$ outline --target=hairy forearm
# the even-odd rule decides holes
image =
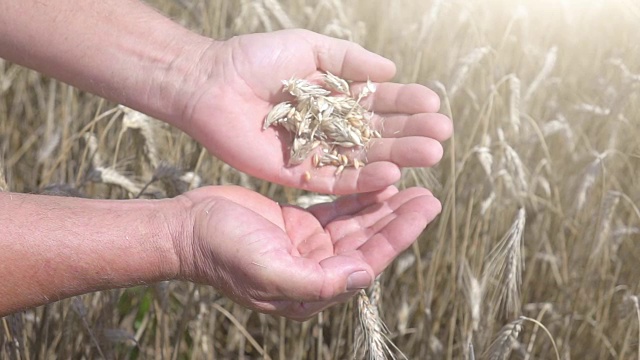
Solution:
[[[191,79],[185,78],[196,57],[213,42],[187,30],[138,0],[48,0],[0,1],[0,57],[28,67],[118,103],[124,104],[160,119],[171,122],[181,113],[182,100],[177,91]]]
[[[179,270],[179,261],[174,250],[173,237],[178,226],[177,222],[179,210],[171,200],[150,201],[146,200],[134,201],[97,200],[5,193],[0,192],[0,250],[0,317],[10,313],[76,295],[98,290],[131,286],[175,278]]]

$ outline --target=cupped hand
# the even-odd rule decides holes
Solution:
[[[200,55],[193,71],[195,78],[205,80],[187,84],[184,89],[195,89],[186,96],[182,128],[219,158],[240,170],[268,181],[318,192],[341,194],[375,191],[385,188],[400,179],[400,167],[422,167],[434,165],[441,159],[443,150],[440,142],[451,136],[452,124],[446,116],[436,113],[439,108],[439,98],[434,92],[423,86],[415,84],[403,85],[386,82],[395,75],[395,66],[392,62],[353,43],[324,36],[306,30],[286,30],[277,32],[245,35],[212,45]],[[366,156],[369,164],[359,169],[348,169],[337,176],[335,167],[314,168],[309,159],[296,166],[288,166],[290,138],[282,129],[262,128],[264,119],[273,106],[280,102],[292,99],[289,95],[282,92],[282,80],[294,77],[317,81],[319,73],[329,71],[343,78],[353,81],[352,91],[356,92],[369,79],[377,84],[377,92],[362,103],[376,114],[373,119],[373,126],[380,130],[382,138],[370,142]],[[311,178],[304,176],[308,170]]]
[[[181,265],[180,278],[213,286],[233,300],[251,309],[297,320],[307,319],[330,305],[347,300],[359,289],[369,286],[373,280],[392,260],[413,243],[427,225],[440,211],[440,203],[427,189],[413,188],[399,192],[394,186],[378,192],[346,196],[331,203],[315,205],[306,210],[298,207],[279,204],[254,192],[238,187],[209,187],[195,190],[176,198],[187,205],[190,220],[177,247]]]

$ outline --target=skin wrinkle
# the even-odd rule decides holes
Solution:
[[[440,114],[414,114],[405,119],[404,116],[396,114],[387,114],[383,117],[379,116],[375,117],[373,126],[377,129],[382,131],[383,137],[390,138],[399,138],[398,134],[403,137],[414,136],[429,136],[438,141],[444,141],[443,134],[451,133],[453,129],[451,124],[445,116]]]
[[[305,40],[311,47],[315,49],[315,54],[316,56],[315,61],[317,69],[325,70],[329,68],[324,64],[324,59],[329,51],[324,44],[313,43],[309,40],[307,36],[302,36]],[[341,67],[338,72],[343,73],[344,64],[342,62]]]
[[[233,66],[233,72],[239,76],[237,76],[242,82],[242,86],[251,93],[258,98],[262,99],[266,101],[270,101],[268,97],[262,96],[265,94],[258,94],[249,84],[249,83],[245,77],[243,72],[240,70],[241,68],[238,63],[237,57],[234,51],[230,51],[230,61]],[[242,43],[242,38],[238,37],[234,39],[238,43],[237,50],[242,51],[245,58],[251,58],[251,56],[245,53],[245,47]],[[255,126],[262,126],[259,123]]]
[[[202,99],[207,93],[203,93],[184,102],[185,104],[180,112],[182,119],[185,119],[185,122],[182,126],[189,128],[193,126],[195,109]],[[207,52],[214,52],[214,47],[221,47],[218,42],[211,39],[206,47],[198,52],[197,56],[198,60],[196,64],[200,62],[207,61],[206,56]],[[202,78],[209,79],[214,78],[212,71],[218,66],[214,67],[208,68],[210,72],[206,74]],[[186,81],[186,76],[181,79],[180,88],[184,87],[184,81]],[[175,64],[182,57],[178,57],[174,59]],[[192,68],[191,73],[195,72]]]
[[[327,228],[331,235],[334,245],[345,237],[352,235],[354,230],[361,230],[364,228],[375,224],[371,224],[366,217],[358,217],[354,218],[346,216],[342,219],[336,218]],[[371,212],[377,216],[380,214],[385,217],[394,211],[387,203],[384,203]]]
[[[389,241],[390,237],[386,230],[378,233],[377,237],[381,237],[385,239],[382,243],[386,248],[390,249],[390,253],[397,254],[401,252],[404,248],[406,244],[402,244],[402,247],[395,246],[393,241]],[[410,217],[420,218],[422,217],[420,213],[414,212],[411,213],[400,215],[406,217],[412,216]],[[379,253],[383,254],[385,253],[383,249],[380,249]],[[388,264],[384,264],[385,268]]]

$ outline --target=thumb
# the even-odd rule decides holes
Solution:
[[[396,67],[392,61],[365,49],[361,46],[355,43],[348,41],[334,38],[308,31],[304,31],[304,36],[311,43],[316,57],[316,61],[318,69],[330,72],[343,78],[355,81],[365,81],[369,79],[375,82],[383,82],[388,81],[395,75]]]
[[[283,269],[279,289],[280,295],[289,300],[308,302],[327,302],[347,293],[351,293],[357,290],[369,287],[375,278],[375,274],[372,268],[364,261],[354,257],[342,255],[337,255],[325,259],[310,267],[311,260],[302,258],[296,258],[300,266],[291,266]]]

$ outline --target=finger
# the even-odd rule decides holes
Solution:
[[[338,249],[341,239],[348,237],[354,237],[360,239],[357,245],[350,248],[340,247],[341,251],[351,250],[356,248],[371,236],[379,231],[387,222],[391,221],[397,211],[406,211],[406,208],[401,210],[407,203],[415,198],[425,196],[432,197],[431,192],[425,188],[415,187],[400,192],[385,201],[362,210],[359,214],[337,218],[325,227],[331,236],[334,246]]]
[[[357,294],[357,291],[350,291],[339,295],[329,301],[310,302],[292,301],[278,301],[258,302],[256,305],[258,311],[268,314],[282,316],[294,321],[304,321],[308,320],[322,311],[337,304],[346,302],[347,301]]]
[[[440,107],[440,100],[438,95],[430,89],[422,85],[414,84],[381,83],[376,85],[376,92],[362,100],[361,104],[366,108],[377,113],[393,113],[404,114],[431,113],[438,112]],[[351,88],[353,94],[358,94],[365,84],[354,84]]]
[[[401,173],[396,164],[386,161],[372,162],[359,169],[347,168],[337,174],[337,168],[333,166],[327,166],[319,168],[314,168],[309,158],[296,170],[302,172],[306,169],[308,177],[303,173],[296,175],[300,180],[298,187],[310,191],[340,195],[378,191],[388,187],[400,179]]]
[[[271,262],[260,276],[264,276],[263,283],[273,284],[269,301],[285,301],[318,302],[331,301],[344,293],[368,287],[374,279],[373,271],[369,265],[359,257],[336,255],[324,259],[318,262],[301,257],[289,257],[290,261]]]
[[[348,255],[355,247],[361,253],[363,258],[374,270],[377,275],[385,269],[396,257],[410,246],[441,210],[441,203],[433,196],[420,196],[409,201],[389,216],[380,220],[386,224],[378,231],[369,237],[363,237],[356,234],[344,238],[336,245],[336,251],[343,255]]]
[[[437,113],[422,113],[411,115],[398,115],[398,114],[383,116],[375,116],[372,121],[372,127],[379,130],[383,138],[396,138],[412,136],[419,136],[428,137],[440,141],[445,141],[452,135],[453,129],[452,121],[445,115]]]
[[[373,204],[382,202],[399,192],[395,186],[391,186],[383,190],[374,192],[357,194],[342,197],[332,202],[315,205],[307,209],[310,213],[311,212],[318,220],[323,228],[325,226],[330,222],[339,217],[355,213]]]
[[[361,46],[355,43],[343,40],[333,38],[308,31],[303,31],[302,35],[310,42],[316,56],[316,62],[318,69],[329,72],[346,79],[356,81],[365,81],[370,78],[373,81],[388,81],[395,75],[396,69],[395,65],[392,61],[365,49]]]
[[[367,161],[371,162],[386,161],[390,161],[400,167],[429,167],[434,165],[440,161],[443,155],[443,148],[441,143],[433,139],[424,137],[409,136],[411,137],[393,138],[385,138],[372,140],[366,153]]]

